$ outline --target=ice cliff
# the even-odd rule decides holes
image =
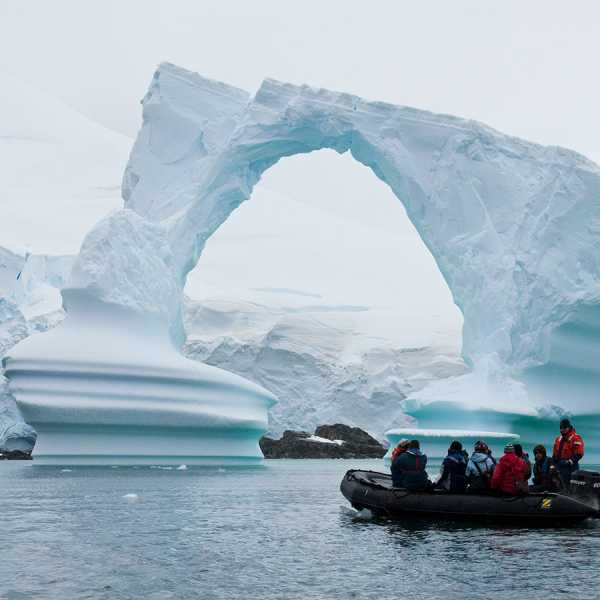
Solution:
[[[338,318],[333,322],[315,309],[296,310],[288,307],[275,308],[250,302],[205,299],[200,302],[187,299],[185,303],[185,328],[188,337],[183,348],[185,356],[234,372],[258,383],[275,394],[280,401],[269,411],[269,433],[278,437],[287,429],[302,427],[311,430],[324,423],[332,423],[341,420],[348,424],[365,428],[381,439],[389,425],[405,425],[413,422],[404,412],[401,401],[433,380],[443,379],[465,373],[465,367],[453,350],[438,344],[406,348],[382,338],[372,339],[357,330],[351,319]]]
[[[51,419],[48,405],[27,390],[33,372],[58,348],[64,370],[71,370],[76,362],[103,364],[117,347],[121,360],[135,366],[143,346],[147,371],[155,360],[178,363],[177,350],[183,341],[182,294],[188,272],[195,266],[208,238],[249,195],[263,173],[283,157],[329,148],[341,153],[348,151],[392,189],[435,259],[464,318],[463,356],[474,372],[428,389],[404,401],[406,411],[426,421],[428,407],[449,401],[463,409],[536,418],[568,411],[583,415],[599,412],[594,390],[600,380],[594,360],[580,360],[597,346],[597,316],[600,303],[600,168],[577,153],[557,147],[544,147],[508,136],[476,122],[363,99],[340,93],[266,80],[254,95],[165,63],[157,71],[143,102],[143,123],[125,171],[122,190],[126,206],[100,221],[85,239],[63,297],[69,317],[55,330],[21,342],[10,354],[6,368],[16,399],[34,423],[46,422],[52,426],[65,417],[64,390],[57,390]],[[585,372],[587,391],[578,391],[576,400],[564,397],[561,386],[551,385],[543,369],[568,374],[572,384]],[[98,352],[80,354],[81,339],[101,341]],[[95,404],[95,418],[102,420],[104,403]],[[116,407],[108,420],[119,420]],[[264,393],[264,411],[271,401]],[[444,414],[438,405],[433,414]],[[232,413],[220,415],[226,422]]]
[[[7,354],[12,347],[32,334],[47,331],[57,325],[64,317],[60,290],[65,284],[74,260],[73,256],[53,256],[25,254],[0,247],[0,358]],[[36,432],[24,422],[13,397],[9,392],[7,382],[0,370],[0,450],[19,450],[30,452],[36,440]]]

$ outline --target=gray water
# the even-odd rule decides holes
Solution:
[[[597,585],[600,566],[600,520],[562,529],[534,529],[453,523],[397,522],[365,518],[351,509],[339,492],[339,483],[346,469],[356,466],[381,470],[381,461],[268,461],[264,467],[192,467],[181,471],[142,467],[71,467],[70,471],[21,463],[0,463],[1,548],[0,563],[0,599],[170,599],[297,599],[407,598],[414,599],[487,599],[598,598]]]

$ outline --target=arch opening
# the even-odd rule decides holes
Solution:
[[[186,289],[186,355],[252,379],[279,397],[279,403],[270,409],[270,433],[279,434],[286,428],[311,429],[328,422],[343,422],[365,428],[380,438],[390,425],[400,426],[410,421],[401,409],[402,399],[431,381],[463,373],[466,368],[460,357],[462,317],[434,260],[392,190],[349,156],[324,149],[283,159],[267,171],[253,191],[250,200],[235,210],[209,239],[196,268],[189,274]]]

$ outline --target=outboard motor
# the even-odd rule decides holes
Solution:
[[[588,504],[592,504],[600,510],[600,472],[584,470],[577,470],[572,473],[570,484],[570,489],[571,495],[580,499]]]

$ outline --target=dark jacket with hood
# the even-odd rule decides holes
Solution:
[[[550,491],[557,491],[561,489],[560,477],[552,458],[547,456],[545,450],[539,450],[543,457],[541,461],[535,460],[533,466],[533,485],[542,489]]]
[[[412,491],[423,490],[429,486],[429,480],[425,470],[427,463],[427,456],[416,448],[411,448],[399,455],[391,464],[391,472],[394,487],[401,487]]]
[[[462,452],[449,452],[442,464],[441,475],[436,485],[437,488],[444,489],[453,493],[463,493],[466,489],[466,478],[465,473],[467,464],[467,460]]]

